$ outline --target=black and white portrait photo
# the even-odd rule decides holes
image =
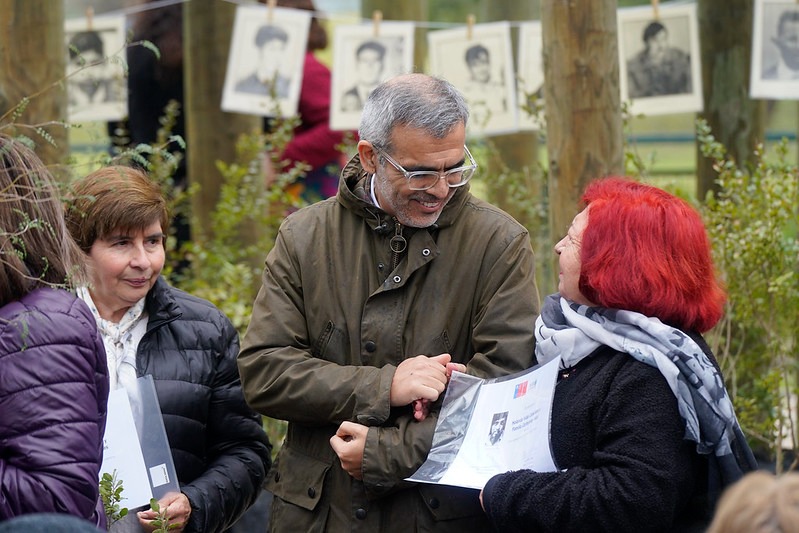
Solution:
[[[470,106],[469,134],[491,134],[511,132],[517,130],[517,114],[515,73],[510,38],[510,26],[508,22],[472,25],[470,36],[466,27],[428,32],[430,73],[447,79],[462,91]]]
[[[489,441],[491,445],[497,444],[502,438],[504,434],[508,416],[508,411],[494,413],[489,431]]]
[[[518,124],[520,130],[538,130],[542,125],[536,122],[531,114],[525,107],[530,108],[535,100],[543,101],[544,93],[543,43],[541,21],[520,22],[519,29],[519,45],[517,75],[519,112]]]
[[[66,82],[69,120],[73,122],[106,121],[123,119],[127,114],[127,87],[124,64],[125,50],[125,17],[95,17],[90,26],[86,18],[70,19],[65,23],[66,51],[67,57]]]
[[[787,0],[757,0],[755,4],[752,53],[751,88],[751,97],[777,99],[796,99],[799,94],[799,2]]]
[[[284,8],[269,8],[263,5],[240,5],[237,6],[224,86],[222,104],[222,110],[264,116],[275,116],[288,117],[296,114],[302,78],[302,71],[311,15],[308,11]]]
[[[701,78],[696,4],[676,4],[661,7],[657,19],[651,6],[623,9],[618,10],[621,96],[623,101],[631,101],[632,113],[657,114],[700,111],[702,107]]]
[[[396,75],[412,71],[413,59],[413,24],[408,22],[382,22],[378,27],[376,33],[374,24],[346,25],[337,26],[334,31],[331,107],[331,129],[337,130],[358,129],[362,107],[370,92],[381,82]]]

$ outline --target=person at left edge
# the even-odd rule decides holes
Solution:
[[[0,134],[0,310],[0,522],[31,515],[57,513],[68,523],[67,515],[73,515],[90,526],[105,527],[106,521],[99,495],[98,477],[102,462],[107,400],[109,389],[104,346],[88,306],[66,289],[79,283],[83,279],[85,262],[80,251],[70,238],[64,222],[63,209],[54,180],[38,156],[22,142]],[[15,531],[27,531],[21,526]]]
[[[236,362],[239,345],[237,333],[232,324],[213,304],[170,286],[160,275],[165,259],[164,242],[169,216],[160,188],[138,169],[113,165],[96,171],[73,184],[67,222],[72,235],[87,255],[91,270],[90,285],[78,288],[78,295],[89,305],[102,332],[108,358],[111,389],[123,387],[144,375],[152,374],[181,490],[180,494],[164,496],[160,502],[176,531],[208,533],[226,531],[255,500],[271,462],[270,445],[257,414],[247,407],[243,397]],[[154,513],[149,510],[131,514],[149,532]]]

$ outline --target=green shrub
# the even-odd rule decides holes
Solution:
[[[721,364],[742,425],[756,450],[772,456],[780,469],[784,447],[797,452],[796,402],[797,388],[797,365],[796,352],[799,333],[799,244],[797,240],[797,207],[799,203],[797,167],[786,162],[787,142],[777,146],[775,161],[769,161],[761,146],[756,153],[757,163],[750,168],[743,168],[727,157],[725,148],[713,138],[706,123],[698,122],[698,137],[703,155],[712,159],[718,175],[719,192],[708,197],[703,211],[708,231],[713,243],[715,261],[728,292],[725,317],[708,337]]]

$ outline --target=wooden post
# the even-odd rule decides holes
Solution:
[[[599,0],[588,2],[573,2],[569,0],[548,0],[541,3],[544,47],[545,93],[549,173],[550,231],[554,243],[565,232],[578,209],[578,199],[585,185],[593,179],[623,172],[623,130],[620,109],[618,48],[617,39],[616,0]]]
[[[67,102],[65,84],[57,84],[66,74],[66,50],[64,30],[64,7],[62,1],[40,0],[5,0],[0,8],[0,92],[0,115],[4,116],[0,125],[11,123],[10,111],[17,107],[25,97],[30,98],[22,113],[13,121],[22,125],[33,125],[65,120]],[[31,129],[24,127],[5,129],[4,133],[14,135],[25,134],[36,142],[36,152],[47,165],[55,165],[63,162],[68,152],[66,129],[60,123],[43,127],[52,140],[53,145]]]
[[[707,121],[715,138],[727,148],[728,154],[741,164],[753,161],[756,144],[765,140],[765,101],[749,100],[750,69],[754,3],[749,0],[698,0],[698,20],[700,37],[704,110],[699,116]],[[702,202],[709,191],[717,189],[715,182],[717,174],[712,167],[712,161],[704,157],[697,146],[697,197]]]
[[[261,127],[262,118],[255,116],[222,112],[220,107],[236,5],[228,2],[216,1],[202,1],[184,3],[184,63],[187,158],[187,174],[190,183],[199,183],[200,191],[192,197],[192,239],[199,240],[211,234],[209,214],[217,203],[222,177],[216,167],[216,161],[232,162],[236,157],[235,146],[238,136]]]

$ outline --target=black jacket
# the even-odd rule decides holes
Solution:
[[[708,520],[709,507],[706,496],[708,474],[707,459],[696,454],[696,443],[684,440],[685,424],[679,413],[675,396],[658,370],[608,347],[601,347],[572,368],[562,371],[555,389],[551,420],[550,445],[559,472],[545,473],[518,471],[492,477],[484,488],[483,502],[491,522],[497,531],[589,531],[594,532],[701,531]]]
[[[162,277],[147,295],[145,307],[149,317],[146,333],[141,340],[137,353],[137,372],[140,377],[149,374],[153,376],[163,418],[182,492],[188,497],[192,508],[189,522],[184,531],[208,533],[222,531],[230,527],[255,500],[260,493],[262,483],[271,463],[271,446],[262,428],[260,417],[247,406],[243,397],[236,361],[239,345],[237,333],[228,319],[211,303],[169,286]]]

